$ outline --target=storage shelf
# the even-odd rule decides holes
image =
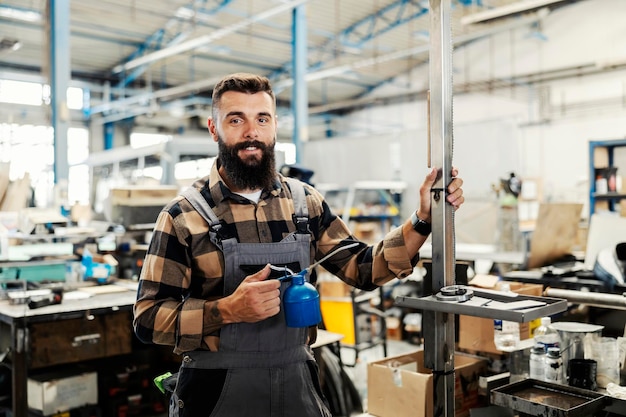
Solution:
[[[616,206],[621,200],[626,199],[626,193],[619,192],[597,193],[595,181],[596,169],[612,167],[614,164],[614,153],[617,148],[626,147],[626,139],[618,139],[614,140],[595,140],[589,141],[589,213],[590,219],[596,209],[596,202],[601,201],[608,202],[608,207],[610,211],[615,211]],[[595,152],[601,148],[607,151],[608,166],[596,166],[595,162]]]
[[[594,193],[593,196],[596,200],[607,200],[618,199],[622,199],[626,198],[626,194],[613,192],[609,192],[611,193]]]
[[[494,319],[499,319],[517,322],[528,322],[546,316],[550,316],[567,310],[567,300],[545,297],[528,296],[519,294],[505,294],[498,291],[480,290],[472,288],[473,297],[466,301],[443,301],[434,295],[419,298],[402,296],[396,298],[394,305],[398,306],[440,312]],[[523,309],[512,310],[512,303],[521,301],[536,302],[537,306]]]

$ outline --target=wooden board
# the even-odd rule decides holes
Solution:
[[[10,164],[8,163],[0,162],[0,207],[2,207],[3,201],[4,198],[9,186],[9,182]]]
[[[99,294],[103,294],[123,292],[127,292],[129,290],[123,286],[113,285],[103,285],[99,286],[95,286],[79,288],[81,289],[79,291],[88,293],[94,295]]]
[[[0,211],[20,211],[28,206],[28,199],[30,198],[31,192],[30,175],[26,173],[23,178],[17,180],[10,183],[3,199]]]
[[[527,267],[530,269],[548,265],[561,258],[565,255],[571,254],[577,239],[582,207],[583,205],[579,203],[542,203],[539,208],[536,226],[531,238],[530,252]]]
[[[136,207],[137,206],[163,206],[178,195],[178,187],[162,185],[157,187],[152,187],[130,186],[114,188],[110,190],[111,202],[112,205],[120,205]]]

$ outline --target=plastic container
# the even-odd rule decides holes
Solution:
[[[545,381],[545,366],[546,351],[543,345],[539,344],[535,344],[531,349],[529,363],[529,377],[535,379],[542,381]]]
[[[285,312],[286,323],[288,327],[307,327],[317,325],[321,320],[320,297],[318,292],[313,285],[305,280],[306,271],[291,276],[292,279],[291,284],[284,292],[283,301]]]
[[[519,323],[497,319],[494,319],[494,344],[498,350],[509,351],[517,349],[520,342],[520,330]],[[503,283],[501,287],[501,291],[506,292],[511,292],[509,283]]]
[[[544,350],[547,352],[549,348],[554,347],[560,347],[560,338],[558,333],[551,324],[551,317],[541,317],[541,325],[534,330],[533,336],[535,343],[543,346]]]
[[[547,350],[545,361],[545,381],[549,382],[558,383],[562,383],[563,379],[563,363],[560,350],[558,347],[552,347]]]

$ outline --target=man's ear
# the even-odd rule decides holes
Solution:
[[[217,142],[218,138],[217,131],[216,132],[217,127],[213,121],[212,117],[209,117],[207,120],[207,125],[209,132],[211,135],[213,139],[213,140]]]

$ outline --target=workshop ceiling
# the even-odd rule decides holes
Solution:
[[[169,106],[171,115],[176,110],[188,117],[198,108],[205,112],[215,80],[227,73],[242,71],[259,73],[272,78],[280,103],[287,108],[291,105],[291,88],[294,6],[306,12],[307,80],[309,106],[320,106],[362,98],[374,89],[428,62],[429,4],[427,0],[133,0],[76,0],[70,2],[70,56],[72,80],[90,86],[94,109],[90,117],[112,122],[141,116],[155,109]],[[48,45],[46,0],[1,0],[0,5],[0,67],[3,71],[22,74],[46,74]],[[469,41],[506,23],[506,18],[536,11],[540,8],[555,8],[574,2],[570,0],[451,0],[453,37]],[[464,24],[463,20],[484,12],[502,11],[509,15],[482,23]],[[104,92],[112,94],[113,102],[106,106],[101,105]]]

